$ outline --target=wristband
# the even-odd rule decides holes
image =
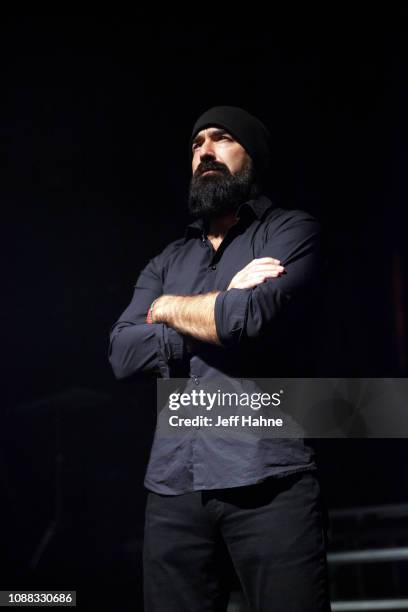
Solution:
[[[146,318],[146,323],[151,324],[155,323],[154,322],[153,317],[153,310],[155,302],[160,298],[156,298],[151,304],[148,310]]]

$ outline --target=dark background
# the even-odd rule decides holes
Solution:
[[[188,140],[193,122],[208,107],[219,104],[241,105],[265,121],[273,134],[274,162],[269,194],[281,206],[308,210],[322,221],[329,244],[330,274],[329,314],[321,360],[321,376],[407,377],[406,197],[408,69],[406,8],[398,3],[377,7],[352,6],[271,8],[268,16],[240,13],[239,23],[218,16],[204,4],[188,25],[175,16],[149,18],[145,15],[25,16],[3,18],[1,25],[1,218],[4,269],[2,277],[2,377],[0,472],[3,575],[0,588],[75,588],[81,592],[83,610],[91,595],[110,602],[110,610],[134,609],[140,599],[140,553],[145,493],[142,482],[154,428],[154,384],[150,381],[116,383],[107,360],[108,331],[130,300],[137,275],[151,257],[182,234],[187,219],[185,202],[189,178]],[[320,468],[329,508],[407,501],[406,467],[408,452],[406,440],[333,440],[321,444]]]

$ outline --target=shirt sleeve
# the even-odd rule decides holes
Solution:
[[[158,256],[151,260],[139,275],[131,302],[110,330],[109,359],[116,379],[125,379],[137,374],[150,372],[165,378],[171,377],[183,361],[186,355],[184,337],[175,330],[164,324],[146,324],[146,318],[147,312],[152,302],[163,293],[163,285],[160,261],[162,259]]]
[[[319,223],[307,213],[293,211],[278,223],[272,223],[266,228],[264,244],[256,258],[271,257],[279,259],[285,268],[284,274],[277,278],[270,279],[251,289],[233,289],[221,292],[216,298],[215,307],[215,320],[217,333],[222,344],[227,347],[237,346],[246,339],[255,339],[261,337],[273,329],[273,325],[286,319],[288,314],[301,316],[303,309],[316,294],[315,290],[319,287],[322,276],[322,261],[321,231]]]

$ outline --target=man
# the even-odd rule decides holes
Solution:
[[[319,289],[321,272],[320,234],[317,222],[307,213],[278,209],[262,192],[262,184],[270,165],[270,136],[262,122],[241,108],[224,106],[210,109],[197,120],[191,136],[192,172],[188,207],[195,220],[188,226],[184,237],[168,245],[161,254],[151,260],[140,274],[131,303],[113,327],[111,335],[110,360],[117,379],[126,379],[138,373],[155,372],[164,378],[189,377],[198,387],[215,376],[248,377],[308,376],[308,338]],[[252,611],[319,612],[330,610],[322,506],[313,450],[302,438],[260,438],[248,440],[225,436],[206,436],[199,427],[189,429],[180,437],[155,437],[146,475],[147,498],[144,550],[144,590],[146,611],[189,612],[226,610],[230,576],[227,568],[231,560]]]

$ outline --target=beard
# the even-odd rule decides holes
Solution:
[[[188,210],[193,217],[201,217],[208,218],[234,211],[240,204],[257,194],[254,178],[254,171],[252,162],[249,158],[244,167],[233,175],[225,165],[212,160],[204,161],[198,166],[190,184],[188,200]],[[218,170],[214,172],[203,175],[208,170]]]

